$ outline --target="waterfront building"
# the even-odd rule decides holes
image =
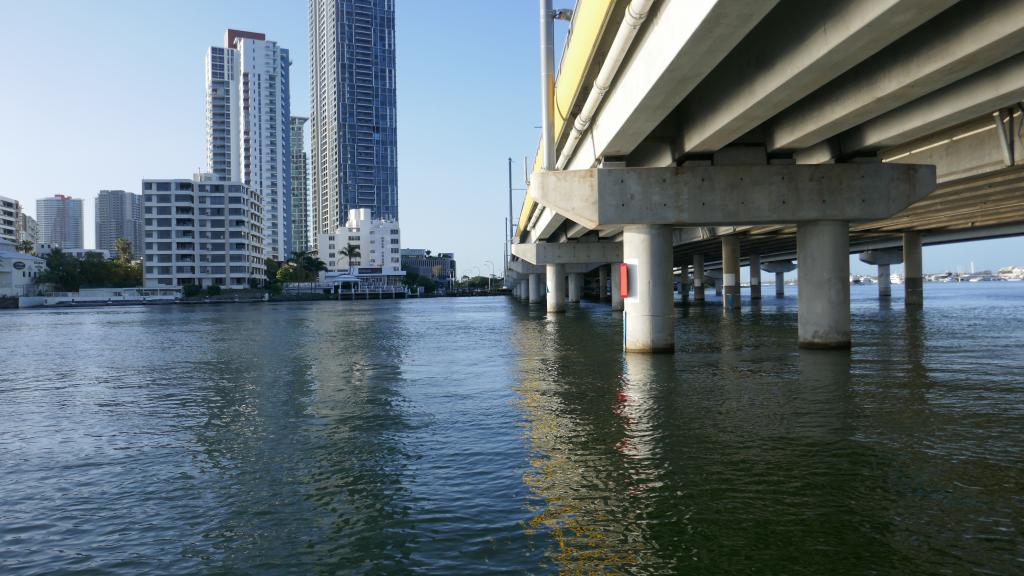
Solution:
[[[264,251],[267,256],[279,260],[286,259],[292,252],[290,122],[289,76],[289,52],[263,34],[230,29],[225,32],[224,47],[209,47],[206,59],[206,130],[208,171],[228,180],[244,183],[262,198]]]
[[[17,234],[19,218],[21,211],[19,202],[11,198],[0,196],[0,240],[5,240],[9,242],[15,242],[19,239]]]
[[[154,288],[193,285],[204,287],[213,285],[238,289],[265,281],[265,257],[263,232],[262,199],[257,191],[237,181],[231,181],[214,174],[197,174],[191,179],[143,179],[145,243],[144,252],[144,288]]]
[[[456,260],[453,253],[445,253],[431,254],[431,251],[423,249],[401,249],[401,266],[404,271],[415,273],[421,276],[429,278],[439,285],[450,287],[457,278]]]
[[[142,199],[140,195],[120,190],[101,190],[95,201],[95,237],[96,249],[105,250],[112,254],[116,254],[116,243],[119,238],[126,238],[131,242],[133,259],[141,258],[143,251],[143,213]]]
[[[18,218],[17,233],[17,242],[28,241],[34,245],[38,240],[38,226],[36,220],[32,217],[21,211]]]
[[[343,220],[352,209],[370,209],[374,218],[390,221],[398,220],[394,0],[310,0],[309,21],[311,72],[311,227],[313,236],[332,233],[345,225]]]
[[[36,277],[45,270],[45,262],[41,258],[16,251],[16,243],[4,238],[0,238],[0,296],[8,297],[28,295],[31,291]]]
[[[310,240],[308,224],[308,162],[304,144],[304,126],[309,118],[292,116],[290,125],[291,175],[291,218],[292,252],[304,252],[310,249]]]
[[[82,200],[63,195],[56,195],[51,198],[37,199],[36,204],[36,212],[38,224],[38,243],[50,244],[65,250],[80,249],[84,247],[83,234],[83,205]]]
[[[320,234],[318,238],[318,257],[326,263],[328,271],[333,273],[342,272],[359,278],[362,286],[386,286],[400,283],[405,274],[401,269],[400,231],[397,221],[372,218],[371,209],[364,208],[350,210],[345,226],[327,234]],[[358,251],[358,256],[350,257],[352,246]]]

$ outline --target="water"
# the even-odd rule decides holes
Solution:
[[[853,287],[853,352],[798,351],[794,295],[728,316],[715,303],[678,309],[677,355],[622,355],[620,315],[588,303],[557,318],[501,298],[18,311],[0,313],[4,333],[0,387],[0,573],[7,574],[291,574],[674,573],[697,574],[1024,574],[1024,284],[926,285],[926,309],[905,313],[898,286],[891,306],[879,306],[874,287]]]

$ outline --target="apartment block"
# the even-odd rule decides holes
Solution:
[[[265,258],[263,228],[263,203],[259,193],[241,182],[227,180],[215,174],[197,174],[191,179],[143,179],[145,245],[144,252],[144,288],[154,288],[193,285],[204,287],[214,285],[236,289],[249,287],[253,283],[261,284],[265,278]]]

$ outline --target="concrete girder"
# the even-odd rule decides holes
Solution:
[[[510,267],[522,278],[526,278],[531,275],[542,275],[546,274],[546,266],[533,264],[521,259],[513,261]],[[565,264],[565,273],[588,273],[602,264],[596,263],[576,263],[574,264]]]
[[[935,92],[866,122],[844,133],[840,138],[840,149],[845,153],[866,150],[878,150],[896,146],[963,123],[1001,108],[1015,104],[1024,99],[1024,54],[1018,54]]]
[[[624,62],[592,123],[586,145],[579,146],[567,167],[571,169],[590,168],[598,158],[628,155],[670,114],[683,99],[750,31],[777,4],[777,0],[661,0],[647,16],[644,28],[634,42],[628,59]]]
[[[824,220],[863,221],[890,217],[931,193],[935,186],[935,172],[932,166],[871,163],[866,164],[726,166],[706,166],[659,168],[596,169],[537,173],[534,178],[536,200],[550,209],[593,229],[636,224],[700,225],[789,223]]]
[[[530,263],[539,265],[554,264],[580,264],[591,263],[595,265],[622,261],[622,244],[618,242],[568,242],[564,243],[521,243],[512,245],[512,254]]]
[[[557,229],[565,220],[563,216],[550,210],[539,210],[540,213],[529,229],[528,238],[528,242],[535,242],[546,239],[554,233]]]
[[[890,45],[850,71],[780,114],[772,121],[767,140],[768,149],[774,152],[806,148],[977,72],[1024,49],[1024,3],[1004,0],[972,0],[952,7]]]
[[[709,75],[688,97],[695,105],[682,104],[680,134],[681,154],[708,154],[717,150],[757,127],[860,62],[955,3],[955,0],[853,0],[845,2],[821,2],[817,0],[805,0],[779,4]]]

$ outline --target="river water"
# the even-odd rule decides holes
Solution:
[[[0,393],[0,574],[189,574],[616,573],[653,574],[1024,574],[1024,284],[926,285],[926,309],[906,313],[898,286],[891,305],[879,304],[874,287],[852,287],[852,352],[798,351],[795,295],[726,315],[713,298],[703,306],[678,307],[676,355],[623,355],[620,314],[587,302],[558,317],[504,298],[146,307],[1,312]]]

